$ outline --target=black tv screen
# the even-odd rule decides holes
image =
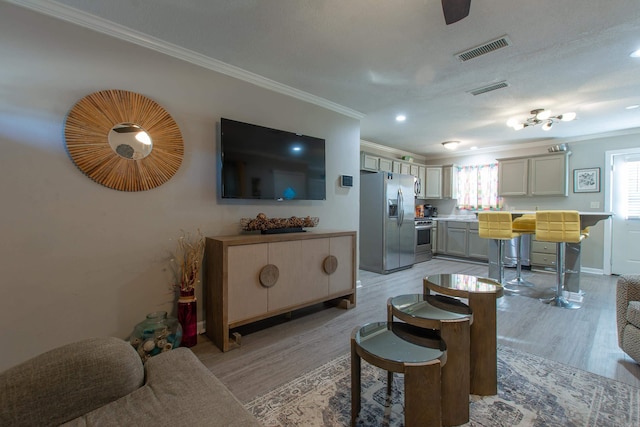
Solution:
[[[221,155],[222,159],[221,184],[222,198],[245,199],[295,200],[326,200],[325,139],[323,139],[221,118]]]

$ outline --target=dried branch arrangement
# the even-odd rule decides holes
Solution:
[[[182,162],[184,151],[182,136],[176,122],[159,104],[141,94],[120,90],[105,90],[88,95],[76,103],[68,115],[65,125],[65,137],[68,153],[80,170],[93,180],[107,187],[122,191],[142,191],[154,188],[166,182],[176,173]],[[137,124],[145,130],[153,142],[153,147],[149,155],[141,159],[130,159],[122,157],[113,150],[108,141],[108,134],[115,125],[129,123]]]
[[[308,216],[304,218],[301,218],[293,216],[289,218],[269,218],[263,213],[259,213],[254,219],[248,218],[241,218],[241,226],[244,231],[254,231],[258,230],[262,231],[267,230],[286,228],[314,227],[318,225],[319,221],[319,217],[312,217]]]
[[[175,286],[185,292],[193,290],[195,286],[199,281],[200,270],[205,247],[205,239],[199,229],[197,236],[193,236],[189,233],[182,232],[182,236],[178,239],[178,243],[176,249],[174,261],[177,268],[178,282]]]

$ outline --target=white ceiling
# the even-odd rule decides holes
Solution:
[[[314,102],[326,104],[356,117],[362,114],[361,139],[424,155],[442,155],[442,141],[461,140],[461,152],[475,145],[481,149],[561,138],[569,140],[600,133],[640,128],[640,109],[626,110],[627,105],[640,104],[640,58],[629,58],[629,54],[640,47],[640,0],[472,0],[469,17],[449,26],[445,25],[440,0],[108,0],[60,0],[56,2],[41,0],[8,0],[56,16],[119,36],[125,33],[135,34],[134,41],[157,47],[166,44],[173,53],[184,48],[190,57],[210,58],[236,72],[245,70],[247,79],[261,80]],[[515,131],[505,125],[511,116],[527,117],[533,108],[546,108],[555,113],[576,111],[578,120],[556,124],[548,133],[537,126]],[[463,63],[455,59],[455,54],[507,34],[512,45]],[[506,80],[508,87],[475,97],[467,91]],[[408,116],[404,123],[394,122],[398,112]],[[104,22],[121,24],[104,31]]]

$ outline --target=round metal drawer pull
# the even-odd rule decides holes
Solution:
[[[272,264],[266,264],[261,270],[259,276],[259,281],[263,287],[269,288],[275,285],[279,277],[279,270],[277,266]]]
[[[334,273],[337,269],[338,265],[338,261],[336,257],[332,255],[329,255],[324,259],[323,264],[323,268],[326,273],[330,275]]]

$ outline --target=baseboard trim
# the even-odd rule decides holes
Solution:
[[[581,267],[581,272],[585,273],[601,275],[604,275],[604,271],[603,269],[599,269],[586,267]]]

